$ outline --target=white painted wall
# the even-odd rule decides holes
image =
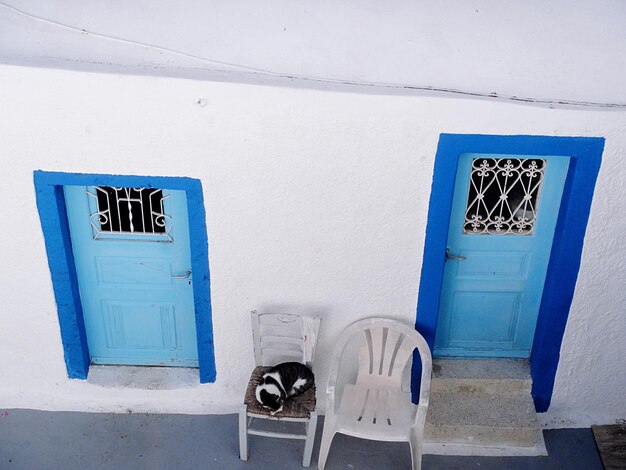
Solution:
[[[147,73],[186,74],[188,69],[258,71],[342,81],[443,88],[530,98],[626,104],[626,3],[621,0],[574,1],[570,0],[528,0],[523,2],[500,0],[399,0],[388,2],[377,0],[304,0],[234,1],[110,0],[103,2],[84,0],[4,0],[0,1],[0,61],[11,63],[40,63],[97,69],[115,66]],[[136,43],[164,48],[145,47]]]
[[[253,363],[248,312],[253,307],[282,306],[323,315],[318,378],[322,385],[326,379],[329,351],[344,326],[359,318],[379,314],[414,320],[435,151],[440,132],[604,136],[606,148],[591,215],[580,274],[564,342],[552,407],[543,418],[547,426],[580,426],[626,418],[625,391],[626,323],[626,245],[621,241],[626,228],[625,151],[626,112],[556,109],[464,99],[378,95],[150,77],[87,73],[0,65],[0,155],[2,215],[0,262],[0,406],[57,410],[225,413],[237,410]],[[180,385],[161,390],[108,385],[107,379],[84,381],[67,379],[55,305],[32,182],[33,169],[79,172],[189,176],[203,180],[210,248],[217,382],[200,386],[181,378]]]

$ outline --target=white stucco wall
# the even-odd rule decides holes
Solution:
[[[233,1],[187,0],[180,2],[169,0],[110,0],[106,2],[84,0],[1,0],[0,5],[0,62],[48,64],[90,69],[112,67],[149,73],[185,74],[189,71],[233,70],[249,72],[253,79],[288,76],[395,86],[428,87],[555,101],[568,100],[626,105],[626,27],[626,3],[620,0],[573,1],[569,0],[528,0],[521,2],[510,0],[397,0],[389,3],[378,0],[329,0],[312,2],[304,0]]]
[[[236,411],[253,363],[248,312],[252,308],[280,306],[323,315],[317,380],[325,382],[330,349],[342,328],[358,318],[379,314],[414,320],[434,159],[439,133],[528,134],[607,137],[605,151],[584,248],[581,270],[564,342],[551,409],[542,418],[547,426],[580,426],[625,418],[626,296],[626,246],[621,240],[626,229],[625,148],[626,111],[553,109],[465,99],[377,95],[164,78],[76,72],[0,65],[0,155],[2,215],[0,262],[0,406],[57,410],[223,413]],[[34,169],[80,172],[187,176],[202,179],[207,215],[217,378],[215,384],[185,384],[165,391],[117,386],[67,379],[53,293],[32,182]]]

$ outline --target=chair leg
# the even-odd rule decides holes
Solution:
[[[329,452],[331,444],[335,434],[334,417],[326,414],[324,425],[320,447],[319,455],[318,460],[318,470],[324,470],[324,469]]]
[[[243,404],[239,411],[239,440],[240,456],[239,456],[242,461],[248,461],[248,443],[247,420],[247,405]]]
[[[305,467],[309,467],[314,443],[317,424],[317,412],[311,412],[309,421],[306,424],[306,437],[303,457],[303,461],[302,465]]]
[[[413,437],[409,442],[411,451],[412,466],[412,470],[421,470],[422,454],[422,443]]]

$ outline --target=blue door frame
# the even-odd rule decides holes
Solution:
[[[525,155],[561,155],[571,159],[560,208],[531,352],[530,363],[533,383],[531,392],[538,412],[545,412],[549,407],[559,360],[560,350],[580,265],[583,243],[595,185],[600,166],[605,138],[589,137],[510,136],[446,134],[441,134],[436,155],[428,215],[425,245],[417,305],[416,328],[426,339],[432,351],[434,344],[443,276],[448,227],[459,156],[465,153],[479,153]],[[413,369],[414,389],[419,386],[418,370]]]
[[[34,174],[37,206],[43,231],[58,313],[67,372],[70,378],[87,379],[90,363],[75,265],[72,250],[63,190],[64,185],[131,187],[154,187],[173,190],[182,190],[186,191],[190,233],[191,265],[194,276],[193,288],[198,350],[199,374],[201,383],[215,382],[216,377],[210,292],[210,280],[206,220],[201,182],[191,178],[60,173],[37,170]]]

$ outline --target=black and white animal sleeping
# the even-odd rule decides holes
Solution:
[[[282,411],[285,400],[295,397],[303,393],[314,385],[314,373],[306,366],[297,362],[285,362],[277,365],[268,370],[262,377],[255,391],[255,395],[258,402],[264,407],[271,410],[271,415]]]

